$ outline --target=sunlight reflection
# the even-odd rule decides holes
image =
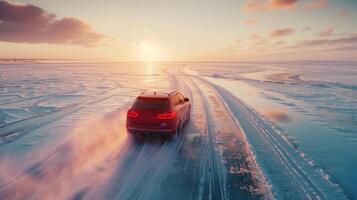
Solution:
[[[155,80],[153,76],[154,75],[156,70],[155,68],[155,64],[150,62],[148,63],[146,63],[146,75],[143,81],[146,83],[154,82]]]
[[[147,63],[147,66],[146,64],[147,67],[146,66],[147,71],[148,76],[149,75],[152,75],[154,72],[153,73],[154,67],[153,63]]]

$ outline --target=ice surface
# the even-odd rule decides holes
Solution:
[[[51,63],[0,63],[0,196],[9,199],[168,199],[297,199],[306,198],[316,199],[345,198],[345,194],[355,197],[356,163],[354,157],[357,151],[356,126],[356,102],[355,63],[296,62],[292,63],[115,63],[56,62]],[[134,138],[127,135],[125,128],[125,112],[134,99],[144,88],[180,88],[190,98],[192,105],[191,122],[185,125],[185,133],[173,141],[154,136]]]
[[[355,157],[357,150],[357,125],[356,121],[357,113],[357,63],[349,62],[292,62],[290,63],[251,63],[252,70],[244,72],[240,68],[234,69],[229,63],[226,67],[221,65],[208,69],[200,65],[190,66],[190,70],[199,74],[207,80],[224,88],[248,105],[256,110],[274,122],[288,136],[291,143],[310,159],[310,163],[328,174],[322,176],[340,185],[349,197],[357,197],[355,186],[357,178],[356,168],[357,164]],[[286,120],[281,120],[281,115]]]

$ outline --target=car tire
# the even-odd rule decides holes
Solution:
[[[181,132],[181,123],[179,123],[178,128],[177,126],[176,132],[171,135],[171,139],[173,140],[177,140]]]

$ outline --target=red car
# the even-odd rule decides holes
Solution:
[[[183,124],[190,119],[190,115],[191,105],[188,98],[183,95],[180,91],[176,90],[169,91],[153,90],[147,90],[142,93],[136,99],[134,103],[127,113],[127,117],[126,126],[129,133],[143,133],[164,134],[172,136],[176,136],[181,130]]]

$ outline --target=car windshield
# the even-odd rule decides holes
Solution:
[[[135,102],[133,106],[134,109],[145,110],[149,109],[158,110],[162,110],[167,109],[169,104],[168,103],[168,99],[166,98],[138,98]]]

